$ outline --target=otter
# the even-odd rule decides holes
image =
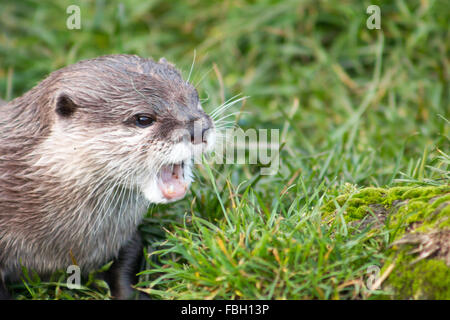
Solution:
[[[134,292],[132,286],[136,280],[136,267],[143,254],[142,245],[137,229],[150,204],[168,203],[184,197],[192,181],[193,158],[211,150],[215,140],[214,121],[203,111],[196,88],[183,79],[179,70],[163,58],[158,61],[133,55],[108,55],[79,62],[55,71],[25,94],[0,107],[0,297],[10,297],[5,284],[20,280],[22,266],[45,277],[57,270],[64,270],[75,262],[84,275],[110,261],[114,261],[106,276],[113,298],[127,300]]]

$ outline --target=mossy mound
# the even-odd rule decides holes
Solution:
[[[389,232],[392,245],[386,248],[389,258],[380,272],[388,275],[382,286],[394,291],[394,298],[403,299],[450,299],[450,185],[422,187],[412,186],[388,188],[367,188],[360,190],[355,189],[330,201],[322,208],[324,219],[329,221],[333,220],[337,213],[342,214],[348,223],[359,228],[386,228]]]

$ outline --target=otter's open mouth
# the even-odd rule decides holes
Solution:
[[[180,199],[184,197],[188,188],[188,184],[185,180],[184,173],[184,162],[180,162],[182,163],[176,164],[166,165],[162,167],[159,173],[158,186],[163,196],[168,200],[175,200]]]

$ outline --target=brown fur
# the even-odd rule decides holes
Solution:
[[[177,129],[188,129],[199,118],[206,127],[212,127],[212,121],[198,106],[198,96],[196,90],[182,79],[179,72],[164,60],[157,63],[152,60],[128,55],[113,55],[83,61],[57,71],[22,96],[0,107],[0,279],[16,281],[22,265],[44,275],[72,264],[72,255],[85,273],[118,256],[120,249],[134,237],[136,229],[150,201],[143,197],[141,187],[161,166],[177,156],[174,147],[181,139]],[[158,119],[150,130],[136,129],[132,116],[140,113],[150,114]]]

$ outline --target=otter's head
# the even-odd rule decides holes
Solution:
[[[158,63],[152,60],[128,55],[113,55],[82,61],[53,73],[49,78],[53,91],[52,110],[46,110],[52,114],[53,122],[50,135],[43,144],[47,154],[38,162],[51,162],[55,174],[81,185],[85,183],[127,188],[140,191],[151,203],[165,203],[183,198],[191,182],[193,157],[200,155],[213,147],[215,136],[214,124],[209,116],[203,111],[196,89],[181,78],[180,72],[162,58]]]

